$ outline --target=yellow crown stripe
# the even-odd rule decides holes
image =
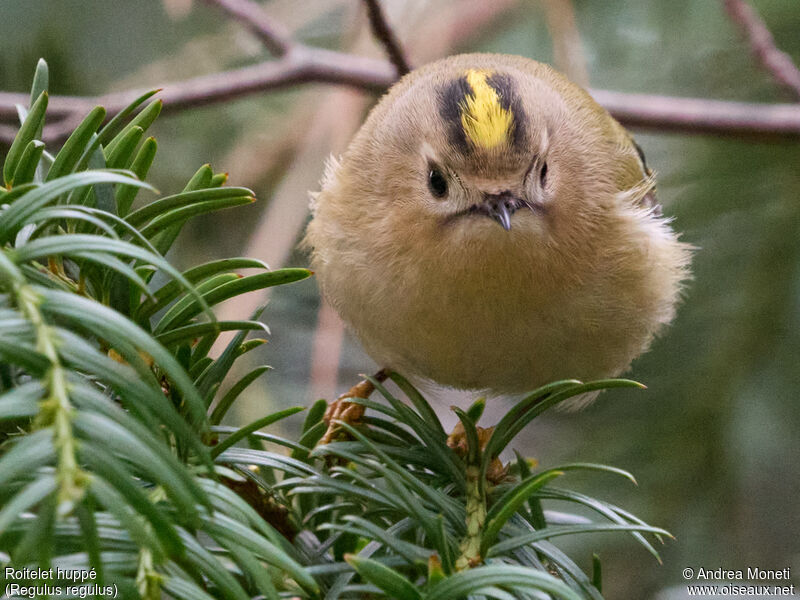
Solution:
[[[508,143],[514,116],[511,110],[502,107],[497,91],[489,85],[486,77],[492,73],[484,70],[469,69],[466,74],[466,79],[473,93],[466,95],[460,104],[461,112],[461,123],[466,136],[475,146],[491,149],[501,144]]]

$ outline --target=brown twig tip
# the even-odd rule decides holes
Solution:
[[[399,76],[402,76],[411,71],[411,67],[407,57],[394,31],[387,20],[378,0],[364,0],[371,29],[374,36],[380,43],[383,47],[390,61],[395,67]]]
[[[765,23],[754,9],[744,0],[723,0],[724,7],[729,16],[740,28],[750,43],[751,51],[777,82],[791,91],[800,99],[800,70],[794,63],[789,55],[777,48],[774,38]]]

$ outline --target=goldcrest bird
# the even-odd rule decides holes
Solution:
[[[305,239],[322,293],[381,367],[450,387],[513,395],[565,377],[588,380],[621,374],[673,317],[690,262],[690,246],[679,241],[656,202],[653,176],[632,136],[582,89],[548,66],[523,57],[494,54],[464,54],[430,63],[402,78],[376,105],[339,162],[331,159],[319,193],[312,196],[312,217]]]

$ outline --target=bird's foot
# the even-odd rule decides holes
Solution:
[[[466,436],[463,424],[459,421],[455,426],[453,430],[447,438],[447,445],[458,455],[463,458],[467,456],[469,452],[468,442]],[[489,464],[486,474],[486,478],[490,483],[495,484],[501,483],[508,476],[509,465],[503,465],[499,458],[495,456]],[[478,441],[481,452],[485,451],[486,446],[494,431],[494,427],[484,428],[476,425],[478,437]]]
[[[323,421],[327,426],[327,431],[317,444],[326,444],[343,436],[339,423],[343,422],[352,425],[359,424],[365,412],[365,407],[361,404],[349,401],[352,398],[367,399],[376,388],[371,381],[364,379],[334,401],[329,404],[323,417]],[[382,382],[388,377],[388,369],[383,369],[374,374],[373,379]]]

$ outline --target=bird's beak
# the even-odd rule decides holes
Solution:
[[[484,194],[482,201],[463,210],[450,214],[445,218],[445,222],[450,222],[456,219],[470,215],[476,215],[487,216],[498,222],[508,232],[511,228],[511,217],[521,207],[526,206],[534,211],[534,205],[527,201],[515,196],[510,191],[505,191],[498,194]]]
[[[511,217],[524,202],[507,192],[499,194],[485,194],[483,205],[485,214],[495,220],[508,232],[511,228]]]

